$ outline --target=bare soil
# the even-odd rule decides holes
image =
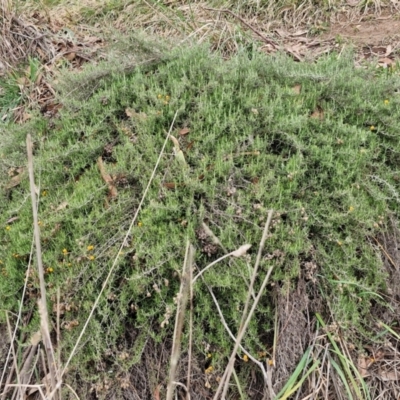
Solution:
[[[331,25],[327,33],[321,36],[332,39],[343,39],[351,42],[357,46],[374,46],[391,45],[394,51],[400,47],[400,13],[396,14],[390,14],[387,10],[379,16],[371,14],[364,15],[357,19],[339,16],[337,21]]]

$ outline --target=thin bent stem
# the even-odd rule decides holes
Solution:
[[[115,269],[121,253],[123,251],[124,245],[127,241],[143,204],[155,175],[157,169],[160,162],[166,146],[169,140],[170,135],[173,128],[178,112],[178,110],[175,114],[166,138],[163,145],[158,158],[140,202],[134,215],[131,222],[126,234],[121,244],[117,254],[106,278],[103,284],[99,294],[96,299],[85,323],[79,336],[76,341],[75,345],[71,352],[69,357],[66,362],[63,370],[61,374],[61,378],[64,375],[72,359],[85,332],[104,291]]]
[[[258,270],[261,260],[264,247],[268,234],[269,227],[272,219],[273,209],[269,210],[267,220],[264,227],[263,234],[261,239],[255,264],[249,288],[249,290],[244,308],[239,328],[237,340],[235,344],[235,349],[231,356],[231,358],[219,384],[217,391],[214,396],[214,400],[217,400],[219,395],[224,387],[224,393],[226,394],[231,374],[236,353],[237,350],[245,331],[245,323],[247,316],[247,310],[248,310],[251,298],[251,294],[253,291],[254,285]],[[257,297],[254,301],[253,306],[257,301]],[[269,277],[270,271],[268,271],[267,277]],[[251,315],[249,313],[249,318]],[[223,394],[222,398],[225,396]]]

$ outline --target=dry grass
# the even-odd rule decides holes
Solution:
[[[277,47],[282,47],[284,36],[305,32],[309,35],[325,32],[329,24],[345,20],[349,22],[358,21],[366,15],[378,17],[385,11],[390,14],[399,11],[395,3],[376,0],[369,2],[360,1],[356,5],[350,2],[332,1],[321,5],[313,0],[285,2],[253,1],[228,2],[214,1],[194,1],[178,0],[166,4],[149,0],[140,0],[132,3],[121,1],[111,3],[97,0],[79,1],[75,0],[50,7],[28,3],[22,7],[24,18],[16,16],[10,6],[3,0],[1,24],[6,40],[0,48],[0,69],[16,65],[28,57],[37,57],[46,62],[51,62],[59,52],[59,44],[55,46],[51,39],[51,34],[61,31],[65,28],[70,29],[74,36],[83,42],[85,37],[96,35],[106,37],[116,30],[123,34],[133,30],[141,30],[151,35],[177,41],[209,42],[213,48],[221,50],[227,55],[236,52],[239,44],[255,42],[265,42],[267,51],[273,51]],[[59,40],[64,35],[58,35]]]
[[[3,0],[0,6],[0,27],[2,39],[0,46],[0,74],[8,69],[12,69],[26,62],[30,57],[35,58],[39,58],[42,63],[49,63],[56,55],[56,49],[47,32],[43,32],[36,26],[27,20],[21,15],[16,14],[10,3]]]

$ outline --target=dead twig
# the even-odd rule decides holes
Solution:
[[[231,256],[238,257],[239,257],[246,253],[247,251],[251,246],[252,245],[246,244],[231,252],[219,258],[208,265],[195,276],[192,281],[192,286],[196,282],[199,277],[203,275],[203,273],[219,262],[226,258]]]
[[[189,279],[190,275],[189,270],[192,268],[194,260],[194,247],[187,241],[186,251],[179,294],[178,295],[178,301],[176,313],[175,327],[174,331],[172,351],[170,363],[170,369],[166,400],[172,400],[174,392],[174,387],[178,384],[175,380],[176,371],[180,354],[181,337],[184,323],[184,319],[191,283]],[[186,393],[189,394],[189,390],[186,386]],[[185,385],[181,384],[179,385],[183,386]]]
[[[379,248],[380,248],[387,258],[392,266],[396,269],[397,269],[397,267],[395,263],[391,257],[381,243],[374,237],[373,238],[377,244]]]
[[[193,276],[193,269],[191,266],[188,271],[189,297],[189,303],[190,301],[189,310],[189,332],[188,355],[188,363],[187,380],[186,387],[188,388],[186,398],[186,400],[190,400],[190,393],[191,373],[192,351],[193,329],[193,286],[192,282]]]
[[[272,267],[270,267],[265,278],[261,289],[253,303],[253,305],[247,316],[247,314],[255,281],[260,263],[266,239],[267,239],[269,227],[272,220],[273,210],[270,210],[268,214],[267,220],[265,225],[260,243],[256,260],[250,284],[249,291],[244,308],[234,348],[223,376],[220,381],[217,391],[213,400],[217,400],[222,390],[222,399],[224,398],[227,392],[230,379],[233,370],[236,353],[238,349],[252,315],[264,289],[269,279],[269,277],[272,271]]]
[[[46,352],[47,359],[50,372],[51,382],[51,390],[56,389],[57,374],[54,353],[51,341],[49,329],[46,293],[46,289],[44,277],[44,270],[42,260],[42,255],[40,237],[40,231],[36,201],[35,185],[34,180],[33,155],[33,148],[31,136],[29,133],[26,140],[28,162],[28,166],[30,186],[31,200],[33,216],[35,245],[36,247],[36,254],[41,297],[39,303],[39,308],[43,341]]]
[[[13,357],[14,366],[16,373],[18,385],[18,389],[21,400],[22,399],[24,398],[22,390],[20,373],[19,370],[17,363],[17,356],[14,347],[14,343],[12,340],[11,344],[11,348]],[[6,311],[6,318],[8,330],[10,338],[10,340],[12,339],[12,335],[10,322],[9,321],[8,314]]]
[[[247,318],[244,323],[244,324],[235,341],[235,345],[229,360],[228,365],[222,378],[220,382],[224,382],[224,386],[221,397],[223,399],[225,398],[229,385],[230,378],[234,368],[234,364],[237,351],[249,324],[252,316],[261,297],[264,293],[265,288],[268,282],[273,269],[274,268],[270,266],[262,284],[259,292],[251,308]],[[214,400],[217,400],[220,389],[221,383],[214,397]]]
[[[205,283],[204,278],[202,278],[204,283],[209,291],[213,299],[215,305],[218,311],[222,324],[227,332],[234,342],[236,342],[236,339],[225,320],[222,311],[216,298],[211,288]],[[265,384],[267,381],[267,373],[262,363],[256,359],[240,344],[239,345],[239,346],[243,353],[247,355],[250,360],[254,363],[261,369],[264,378]]]
[[[269,39],[264,36],[263,34],[253,27],[247,22],[242,18],[230,10],[226,9],[220,9],[208,8],[204,7],[205,10],[216,11],[216,12],[227,13],[231,15],[237,19],[250,29],[266,43],[272,46],[275,50],[279,49],[279,47],[276,43]]]
[[[161,150],[147,185],[145,189],[141,200],[132,219],[132,220],[124,238],[122,241],[117,254],[111,267],[103,283],[100,291],[94,303],[87,319],[65,364],[60,376],[60,379],[64,375],[72,359],[76,352],[91,319],[96,309],[106,287],[116,267],[119,260],[125,244],[127,242],[132,229],[136,221],[145,199],[152,183],[166,146],[169,140],[169,137],[173,128],[178,112],[178,110],[175,114]]]

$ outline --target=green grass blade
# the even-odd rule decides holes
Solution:
[[[276,400],[278,399],[294,387],[295,384],[298,378],[302,371],[304,371],[307,365],[310,361],[309,354],[310,356],[311,347],[309,347],[304,354],[292,375],[291,375],[289,379],[285,385],[276,397]]]
[[[398,339],[400,340],[400,335],[396,332],[390,327],[384,323],[382,322],[380,322],[381,327],[382,326],[389,332]]]
[[[307,378],[319,365],[319,361],[318,361],[313,363],[313,364],[296,385],[291,388],[287,388],[289,389],[282,395],[283,396],[275,399],[277,400],[285,400],[288,398],[298,390],[302,385]]]
[[[344,373],[340,366],[336,363],[336,361],[332,359],[333,358],[329,356],[330,361],[332,365],[338,374],[340,378],[346,389],[347,395],[348,393],[348,398],[349,400],[353,400],[353,396],[351,391]]]
[[[361,393],[359,386],[355,380],[349,366],[352,366],[355,371],[356,369],[351,360],[348,359],[341,351],[335,341],[330,332],[326,331],[326,333],[334,349],[333,352],[338,356],[343,368],[344,372],[348,378],[352,385],[357,396],[360,400],[364,398]],[[324,322],[319,314],[315,314],[318,320],[325,329],[326,326]],[[366,389],[362,384],[364,392],[369,393],[365,390]]]

